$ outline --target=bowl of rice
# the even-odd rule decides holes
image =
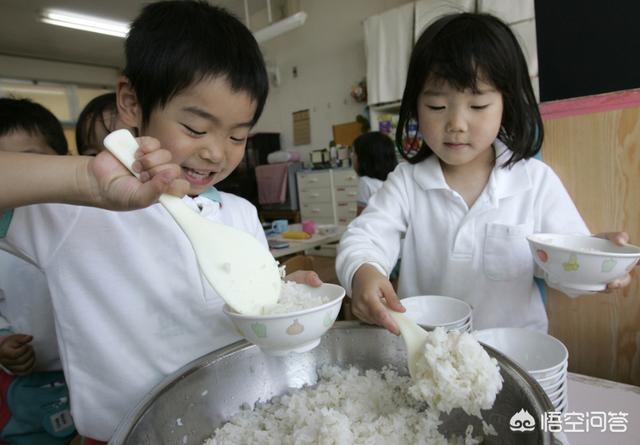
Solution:
[[[527,237],[535,263],[544,271],[546,281],[552,286],[572,297],[582,294],[594,293],[605,290],[607,284],[626,275],[636,264],[640,258],[640,247],[629,245],[620,246],[610,241],[592,236],[563,234],[537,233]]]
[[[552,408],[551,402],[536,382],[509,359],[492,348],[484,346],[489,356],[497,362],[503,385],[490,409],[481,409],[482,420],[457,407],[448,412],[434,412],[428,403],[416,400],[410,393],[412,382],[408,375],[406,351],[402,339],[381,328],[354,322],[339,321],[327,332],[319,346],[308,352],[277,357],[261,353],[258,347],[243,340],[201,357],[169,376],[148,394],[122,421],[110,441],[111,445],[155,444],[208,445],[261,443],[268,444],[443,444],[553,444],[553,434],[539,427],[540,418]],[[451,398],[464,398],[464,387],[459,394],[451,394]]]
[[[281,289],[281,293],[277,303],[263,308],[261,315],[253,315],[241,314],[234,311],[226,304],[223,308],[224,313],[230,318],[239,334],[268,354],[279,356],[285,355],[291,352],[301,353],[313,349],[320,343],[322,335],[332,326],[338,316],[345,293],[344,287],[324,282],[319,288],[292,282],[284,282]]]

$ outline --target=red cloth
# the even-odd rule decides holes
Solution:
[[[258,199],[260,204],[279,204],[284,203],[286,199],[288,174],[289,163],[277,163],[279,164],[260,165],[255,168],[258,190]]]
[[[83,438],[82,445],[107,445],[107,442],[98,441],[93,439],[88,438],[84,437],[86,438]]]

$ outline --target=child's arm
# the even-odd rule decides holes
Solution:
[[[18,334],[11,334],[0,338],[0,365],[15,375],[26,375],[32,372],[35,363],[35,354],[33,348],[30,343],[33,339],[32,335]]]
[[[155,202],[162,193],[169,193],[181,196],[188,191],[188,183],[180,178],[181,173],[179,165],[171,163],[171,154],[167,150],[161,149],[157,140],[149,138],[140,138],[139,142],[141,146],[137,153],[138,160],[134,165],[134,169],[141,174],[142,181],[135,178],[109,153],[105,151],[96,157],[72,156],[51,156],[17,153],[0,152],[0,188],[4,191],[0,196],[0,210],[25,205],[46,202],[55,202],[93,206],[116,210],[128,210],[145,207]]]
[[[379,325],[384,327],[396,335],[400,334],[398,327],[387,312],[382,301],[382,297],[389,308],[398,312],[405,312],[390,282],[386,276],[379,272],[377,268],[370,264],[363,264],[358,269],[354,275],[352,281],[352,291],[351,296],[353,313],[360,319],[369,323]]]

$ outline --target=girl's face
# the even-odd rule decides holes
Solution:
[[[148,125],[143,129],[142,134],[158,139],[163,147],[169,150],[173,155],[173,161],[182,167],[182,175],[191,185],[190,195],[197,195],[224,179],[238,166],[244,155],[247,140],[256,108],[256,102],[244,91],[233,91],[226,78],[214,78],[203,80],[175,96],[163,107],[157,107],[151,113]]]
[[[427,79],[418,100],[418,116],[420,130],[427,144],[439,158],[444,170],[452,171],[478,164],[486,165],[485,162],[492,162],[494,156],[492,145],[498,134],[501,124],[503,109],[502,95],[491,84],[481,81],[477,83],[478,91],[474,93],[469,89],[460,91],[443,81],[434,82]]]

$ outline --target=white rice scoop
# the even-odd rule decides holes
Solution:
[[[424,347],[429,333],[412,320],[407,317],[403,314],[392,310],[385,306],[385,308],[397,325],[404,340],[407,350],[408,369],[411,376],[414,380],[416,377],[416,363],[419,357],[424,354]]]
[[[277,263],[267,248],[251,235],[235,228],[210,221],[200,216],[186,205],[181,198],[164,193],[158,200],[171,215],[189,239],[193,248],[202,273],[210,284],[232,309],[242,314],[255,315],[260,313],[263,306],[276,304],[280,293],[281,281]],[[105,147],[137,177],[131,166],[135,160],[134,155],[138,147],[138,143],[128,130],[118,130],[108,135],[104,140]]]

